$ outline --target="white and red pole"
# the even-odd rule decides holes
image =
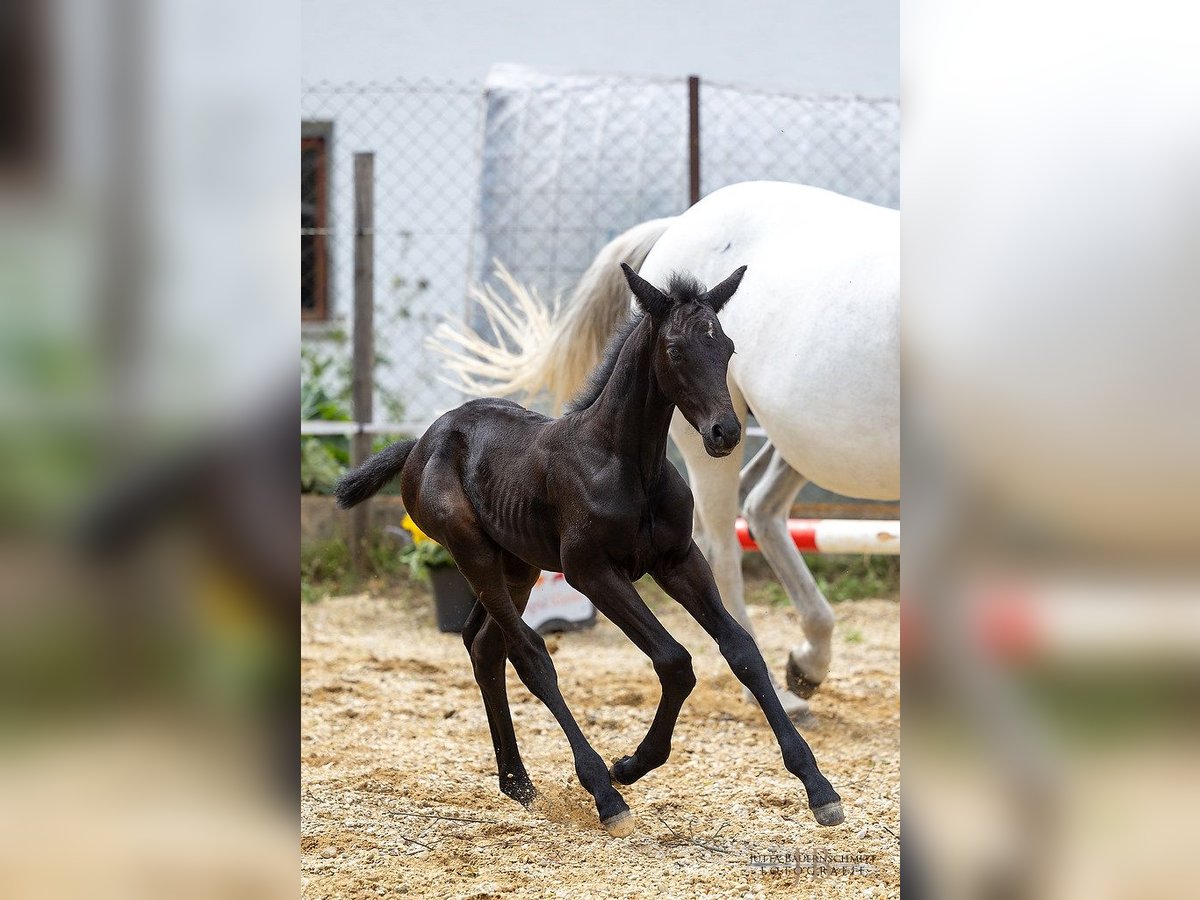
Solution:
[[[799,551],[812,553],[898,555],[900,551],[900,522],[895,520],[789,519],[787,523],[790,534]],[[743,549],[754,551],[759,549],[744,518],[738,517],[735,526],[738,539]]]

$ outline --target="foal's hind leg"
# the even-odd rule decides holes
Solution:
[[[746,496],[744,510],[747,521],[763,555],[783,584],[799,615],[806,639],[805,643],[791,649],[787,667],[787,685],[792,692],[803,698],[809,698],[828,674],[832,652],[832,636],[835,622],[834,611],[822,593],[788,531],[786,521],[794,499],[807,480],[781,458],[771,445],[766,446],[769,453],[760,478]]]
[[[536,697],[544,703],[564,731],[573,752],[576,773],[582,786],[593,796],[601,822],[609,833],[618,837],[628,836],[634,830],[634,820],[627,804],[612,785],[607,766],[585,737],[573,717],[559,689],[554,665],[541,636],[522,621],[503,574],[503,551],[476,527],[460,522],[446,544],[495,624],[503,635],[508,655],[522,681]]]
[[[464,642],[468,647],[476,680],[483,699],[496,755],[499,786],[502,793],[527,806],[533,802],[536,791],[521,759],[509,708],[505,682],[506,648],[503,634],[482,603],[477,603],[463,633]],[[508,584],[518,611],[523,610],[538,573],[530,567],[528,572],[509,576]],[[475,627],[477,615],[483,622]]]
[[[836,825],[844,820],[840,797],[819,769],[811,750],[792,724],[779,701],[764,661],[753,640],[723,606],[709,569],[694,543],[684,562],[673,568],[653,573],[656,580],[668,594],[682,605],[717,642],[720,650],[736,677],[753,693],[778,741],[786,768],[803,781],[814,818],[820,825]]]
[[[489,701],[488,693],[483,690],[484,684],[480,681],[479,670],[475,663],[476,651],[474,647],[476,639],[489,619],[485,607],[477,600],[468,616],[461,633],[464,644],[471,659],[477,682],[480,688],[493,745],[497,759],[499,770],[503,773],[503,767],[500,763],[501,741],[493,708]]]

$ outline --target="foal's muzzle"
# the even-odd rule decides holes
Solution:
[[[729,455],[739,444],[741,437],[741,425],[735,416],[730,415],[717,420],[701,432],[706,452],[711,456],[719,458]]]

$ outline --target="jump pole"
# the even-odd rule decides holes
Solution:
[[[843,554],[900,555],[900,522],[896,520],[795,519],[789,519],[787,523],[789,534],[800,551],[810,553]],[[749,551],[760,550],[745,519],[739,516],[735,525],[737,537],[742,548]]]

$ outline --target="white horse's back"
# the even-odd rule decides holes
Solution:
[[[774,182],[748,182],[714,192],[675,220],[653,247],[640,271],[651,283],[663,283],[672,270],[688,271],[707,284],[714,284],[740,264],[750,267],[735,300],[720,313],[723,327],[739,349],[730,366],[731,387],[740,392],[784,459],[812,482],[843,495],[889,500],[899,496],[899,214],[893,211],[812,187]]]

